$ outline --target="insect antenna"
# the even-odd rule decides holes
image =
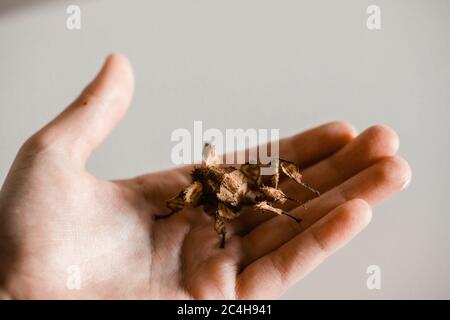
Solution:
[[[280,167],[284,174],[285,174],[296,182],[304,187],[318,196],[320,196],[320,192],[302,181],[302,175],[299,170],[295,163],[288,161],[280,159],[279,158],[280,163]]]

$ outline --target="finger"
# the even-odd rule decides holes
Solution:
[[[395,155],[399,146],[399,140],[397,134],[391,129],[384,126],[379,125],[368,128],[350,143],[331,156],[323,160],[304,170],[303,175],[303,181],[324,193],[348,179],[383,158]],[[299,186],[294,180],[286,180],[279,186],[283,191],[294,198],[303,201],[314,198],[316,196],[308,190]],[[283,209],[291,210],[299,205],[288,201]]]
[[[318,162],[307,168],[302,172],[304,181],[323,193],[333,188],[374,163],[382,158],[392,156],[397,152],[399,144],[398,136],[392,129],[378,125],[367,129],[357,137],[330,156]],[[234,228],[241,235],[249,232],[258,225],[276,216],[271,213],[262,214],[253,212],[247,212],[239,221],[233,221]],[[289,196],[301,202],[314,198],[315,194],[300,186],[292,180],[286,180],[280,183],[280,189]],[[285,210],[288,211],[300,205],[292,201],[288,201],[281,207]]]
[[[32,137],[30,141],[37,142],[37,147],[55,148],[69,154],[71,159],[84,163],[92,152],[108,135],[125,113],[132,98],[134,82],[132,70],[128,61],[124,56],[117,54],[112,54],[106,60],[102,68],[94,80],[89,84],[75,101],[51,122]]]
[[[364,200],[371,205],[379,203],[389,197],[402,190],[410,180],[411,174],[409,166],[403,159],[396,157],[392,157],[381,160],[328,192],[310,202],[306,209],[299,207],[289,213],[303,220],[298,224],[284,217],[275,217],[258,226],[243,238],[242,243],[245,249],[246,255],[243,265],[248,264],[271,251],[276,249],[306,229],[334,208],[352,199],[359,198]]]
[[[281,295],[291,286],[310,272],[328,257],[346,244],[368,225],[371,219],[371,207],[363,200],[355,199],[344,204],[333,210],[303,233],[297,236],[278,249],[264,256],[245,268],[243,272],[238,276],[238,289],[239,299],[266,299],[277,298]]]
[[[280,154],[283,159],[294,161],[296,163],[301,167],[306,167],[329,156],[346,145],[356,137],[356,131],[350,124],[343,122],[331,122],[290,137],[280,140]]]
[[[292,159],[301,166],[306,166],[322,159],[337,151],[352,140],[356,133],[354,128],[349,124],[342,122],[332,122],[309,130],[291,137],[280,140],[280,153],[286,158]],[[190,174],[194,166],[185,166],[175,170],[154,174],[149,174],[140,176],[134,179],[136,183],[145,194],[146,198],[152,201],[159,203],[159,209],[164,210],[165,201],[177,194],[180,190],[188,185],[191,181]],[[259,216],[255,215],[247,217],[244,214],[243,219],[252,221],[264,218],[267,214],[261,213]]]

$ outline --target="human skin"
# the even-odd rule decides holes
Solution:
[[[214,231],[212,218],[198,209],[186,209],[166,219],[155,220],[153,216],[168,213],[164,202],[190,183],[189,168],[180,168],[118,181],[108,181],[97,178],[86,170],[85,164],[90,155],[103,141],[126,112],[133,93],[133,73],[126,57],[114,54],[109,56],[99,74],[70,106],[52,121],[26,141],[19,151],[0,192],[0,297],[7,299],[192,299],[267,299],[278,298],[330,255],[346,244],[369,224],[371,217],[371,207],[402,190],[410,180],[410,169],[406,161],[395,155],[398,148],[398,137],[390,128],[375,125],[358,135],[349,124],[338,122],[329,123],[280,141],[280,153],[282,158],[294,161],[302,168],[305,181],[321,191],[322,195],[307,203],[307,209],[290,204],[284,208],[304,221],[298,224],[285,216],[248,212],[227,224],[228,230],[225,249],[219,248],[220,237]],[[279,185],[287,194],[300,200],[309,200],[313,195],[285,178]],[[80,271],[80,289],[74,289],[67,285],[72,265]]]

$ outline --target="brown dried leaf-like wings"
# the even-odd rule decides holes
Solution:
[[[256,164],[247,163],[242,165],[241,165],[239,169],[245,176],[248,180],[249,184],[253,187],[258,187],[261,183],[261,179],[260,174],[261,176],[261,171],[260,166]]]
[[[189,204],[195,207],[199,204],[203,191],[203,185],[198,181],[194,181],[193,183],[181,191],[178,195],[171,199],[166,202],[167,208],[171,209],[172,213],[182,210],[185,204]]]
[[[234,171],[224,174],[217,196],[218,199],[226,204],[233,206],[238,206],[248,190],[248,186],[246,177],[242,172],[238,170],[234,170]]]

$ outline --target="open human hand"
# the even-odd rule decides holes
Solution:
[[[85,164],[90,155],[105,138],[126,112],[133,93],[133,75],[128,61],[122,55],[110,55],[96,78],[66,110],[28,140],[20,149],[0,192],[0,297],[21,299],[65,298],[212,299],[264,299],[277,298],[329,256],[348,242],[370,222],[371,207],[403,189],[411,179],[408,163],[395,155],[398,147],[398,138],[392,130],[382,126],[373,126],[357,136],[350,124],[333,122],[280,141],[280,153],[283,158],[297,163],[303,170],[304,180],[321,191],[322,195],[310,201],[305,208],[292,205],[284,208],[303,220],[299,225],[287,217],[252,213],[244,214],[229,223],[225,250],[218,247],[220,239],[213,229],[213,218],[196,209],[186,209],[166,219],[155,220],[153,216],[168,212],[164,202],[190,183],[189,168],[180,168],[118,181],[106,181],[95,177],[86,170]],[[287,194],[301,200],[309,200],[311,194],[285,179],[279,185]],[[79,269],[80,287],[75,289],[67,285],[70,270],[74,266]]]

